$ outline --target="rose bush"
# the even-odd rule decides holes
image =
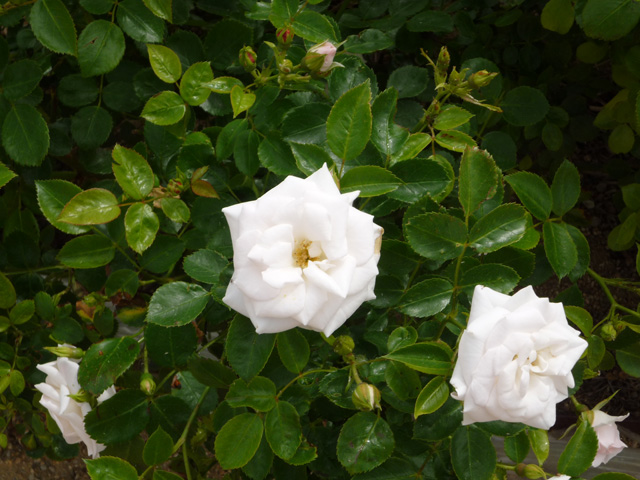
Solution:
[[[593,410],[593,419],[590,423],[596,432],[598,439],[598,450],[592,465],[594,467],[605,464],[628,446],[621,441],[619,432],[616,423],[624,420],[630,415],[618,416],[611,416],[599,410]]]
[[[84,424],[84,418],[92,409],[89,403],[76,400],[72,396],[77,395],[81,389],[78,380],[79,365],[77,361],[64,357],[60,357],[53,361],[45,364],[36,365],[38,369],[47,375],[45,382],[37,384],[34,387],[42,393],[40,404],[45,407],[58,426],[66,442],[72,444],[83,442],[86,446],[89,455],[93,458],[99,457],[99,453],[107,448],[93,439],[87,434]],[[116,394],[115,387],[111,386],[96,399],[99,404]]]
[[[452,396],[464,402],[463,424],[500,420],[511,422],[520,422],[534,427],[548,429],[555,423],[555,404],[568,397],[568,388],[575,386],[571,371],[587,346],[587,342],[579,337],[579,332],[568,325],[562,304],[552,303],[546,298],[538,298],[531,287],[527,287],[510,296],[495,291],[490,288],[478,285],[474,291],[467,328],[461,336],[458,357],[451,381],[456,391]]]
[[[341,194],[325,164],[320,170],[305,179],[289,176],[280,184],[255,201],[238,204],[223,209],[230,228],[234,252],[234,273],[223,300],[229,306],[251,319],[258,333],[272,333],[284,331],[297,326],[331,335],[365,301],[373,299],[382,228],[373,223],[373,217],[352,207],[358,192]]]

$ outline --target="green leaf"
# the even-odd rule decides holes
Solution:
[[[416,398],[421,388],[421,383],[420,378],[417,372],[411,369],[402,363],[391,361],[386,366],[384,379],[389,387],[400,399],[405,400],[412,398]]]
[[[551,190],[553,201],[553,211],[557,216],[562,216],[574,207],[578,200],[580,193],[580,177],[577,168],[566,159],[560,166],[556,172],[551,186]]]
[[[413,204],[428,194],[431,198],[441,200],[453,187],[454,178],[453,172],[446,168],[444,164],[436,160],[421,158],[414,159],[403,161],[392,166],[391,172],[399,178],[403,183],[395,190],[389,193],[389,197],[405,202]]]
[[[89,475],[92,480],[138,480],[138,475],[136,469],[126,461],[120,458],[105,456],[91,460],[84,460]]]
[[[157,76],[161,80],[167,83],[175,83],[180,79],[182,72],[182,67],[179,56],[174,51],[167,47],[161,45],[147,44],[147,49],[151,66],[154,72]]]
[[[186,106],[181,96],[172,91],[164,91],[150,98],[145,105],[140,115],[149,121],[157,125],[172,125],[180,121],[184,116],[186,112]]]
[[[485,432],[474,426],[466,426],[458,429],[454,434],[451,441],[451,462],[458,478],[462,480],[489,480],[494,472],[496,465],[496,452],[491,442],[490,438]]]
[[[266,438],[273,452],[279,457],[285,460],[291,459],[296,453],[301,443],[302,437],[302,431],[299,416],[294,406],[287,402],[282,400],[277,403],[276,407],[268,412],[265,418],[265,432]]]
[[[592,480],[637,480],[633,476],[623,473],[606,472],[608,473],[602,473],[595,476]]]
[[[136,359],[139,352],[139,343],[132,337],[120,337],[107,339],[93,345],[87,350],[78,370],[78,380],[80,384],[87,392],[98,395],[115,383],[116,379],[130,367]]]
[[[417,418],[422,415],[430,414],[438,410],[446,402],[449,397],[449,389],[445,379],[441,376],[436,376],[424,387],[418,396],[415,404],[414,417]]]
[[[638,343],[620,349],[616,350],[616,360],[620,368],[627,374],[640,379],[640,352]]]
[[[392,166],[400,162],[415,158],[420,153],[431,143],[432,139],[431,135],[424,133],[415,133],[410,135],[404,144],[400,148],[397,153],[393,154],[391,158],[391,164]]]
[[[457,257],[463,250],[467,237],[467,230],[463,221],[455,217],[442,213],[428,213],[411,218],[405,228],[405,232],[411,248],[424,257],[433,260],[445,260]]]
[[[446,33],[452,32],[454,28],[454,23],[451,15],[444,11],[432,10],[428,9],[410,18],[406,25],[408,30],[412,32],[423,32]]]
[[[266,478],[273,465],[274,455],[266,439],[266,436],[263,436],[258,449],[253,457],[242,469],[246,476],[254,480],[262,480]]]
[[[260,142],[260,136],[253,130],[244,130],[237,135],[234,150],[234,160],[239,171],[251,178],[258,170],[260,166],[260,160],[258,154],[258,150]]]
[[[504,119],[511,125],[523,127],[533,125],[544,119],[550,108],[549,104],[545,96],[540,90],[527,86],[519,86],[509,91],[504,98],[500,106],[502,108]]]
[[[164,214],[170,219],[175,222],[181,223],[185,223],[189,221],[190,217],[190,212],[189,208],[184,201],[174,198],[166,197],[161,199],[161,207]]]
[[[459,288],[467,293],[470,299],[476,285],[481,285],[489,287],[501,293],[508,294],[515,288],[520,280],[520,277],[513,268],[505,265],[497,264],[484,264],[473,267],[468,270],[464,271],[460,283]]]
[[[610,249],[614,251],[621,251],[629,249],[633,245],[635,238],[635,233],[637,229],[638,221],[638,212],[632,212],[624,219],[623,223],[615,227],[609,234],[607,240],[607,244]]]
[[[87,77],[101,75],[109,72],[115,68],[120,62],[124,54],[125,48],[125,41],[123,31],[114,23],[100,19],[89,23],[81,33],[78,40],[78,61],[83,76]]]
[[[435,119],[433,125],[434,128],[440,130],[450,130],[460,126],[468,122],[474,115],[463,108],[452,105],[445,105]]]
[[[574,282],[586,273],[590,264],[590,249],[588,241],[579,229],[569,224],[565,224],[568,231],[577,249],[578,259],[577,263],[569,274],[570,280]]]
[[[73,74],[62,77],[58,85],[57,94],[62,104],[72,107],[80,107],[90,104],[96,100],[98,96],[99,90],[94,78],[85,78],[78,74]]]
[[[452,354],[450,349],[442,344],[431,342],[422,342],[400,348],[384,356],[387,359],[398,361],[419,372],[435,375],[448,375],[451,370],[451,358]]]
[[[226,423],[224,425],[216,437],[215,442],[215,455],[221,467],[226,470],[236,469],[242,467],[248,463],[255,454],[259,447],[263,432],[263,424],[261,418],[257,415],[253,413],[244,413],[234,417]],[[242,448],[238,448],[241,444]]]
[[[503,171],[508,170],[516,166],[517,160],[517,148],[515,143],[511,136],[501,131],[492,131],[483,136],[482,143],[482,148],[490,153],[494,159],[498,167]]]
[[[135,200],[141,200],[148,195],[153,187],[154,179],[153,172],[147,161],[141,155],[135,151],[116,144],[112,152],[112,156],[115,163],[111,165],[117,181],[127,195]]]
[[[225,346],[228,360],[236,373],[245,380],[249,380],[259,373],[264,367],[274,347],[276,336],[275,334],[257,334],[253,325],[250,320],[237,314],[232,321],[229,330]]]
[[[13,101],[26,96],[30,93],[37,87],[41,80],[43,75],[43,71],[38,63],[32,60],[26,59],[16,61],[8,65],[4,73],[4,77],[2,82],[4,95],[7,100]]]
[[[168,21],[172,23],[172,0],[142,0],[146,6],[152,13],[158,17]]]
[[[528,428],[528,434],[531,446],[534,453],[539,464],[541,465],[545,462],[549,455],[550,445],[547,431],[540,429]]]
[[[256,99],[255,93],[245,92],[243,87],[237,85],[232,88],[230,94],[230,98],[233,111],[235,119],[239,114],[248,110],[255,103]]]
[[[233,371],[219,362],[211,359],[197,356],[194,356],[189,359],[189,370],[198,381],[203,384],[215,388],[228,388],[230,384],[234,382],[237,378]]]
[[[435,142],[442,147],[455,152],[463,152],[468,148],[472,148],[477,147],[477,145],[473,138],[462,132],[455,130],[446,130],[438,133],[435,138]]]
[[[23,300],[18,303],[13,307],[9,313],[9,319],[13,325],[19,325],[23,324],[27,322],[32,318],[35,313],[35,302],[32,300]]]
[[[93,188],[79,193],[72,198],[63,208],[58,218],[58,221],[76,225],[91,225],[107,223],[117,218],[120,214],[120,210],[117,199],[110,191],[99,188]]]
[[[389,458],[395,446],[394,435],[386,421],[379,416],[371,412],[359,412],[346,421],[340,432],[337,447],[338,459],[351,475],[368,471],[380,465]]]
[[[214,284],[218,283],[220,274],[229,263],[227,258],[218,253],[211,250],[202,249],[188,256],[184,260],[183,267],[186,273],[197,281],[205,283]]]
[[[540,220],[546,220],[550,216],[552,205],[552,194],[551,190],[543,179],[539,176],[533,173],[522,171],[507,176],[505,179],[513,189],[522,203],[531,213],[534,216]]]
[[[431,278],[415,284],[400,299],[398,308],[404,313],[408,315],[421,318],[425,318],[434,315],[442,310],[449,304],[453,291],[453,287],[447,280],[439,278]]]
[[[156,469],[153,473],[153,480],[184,480],[180,476],[174,473]],[[145,3],[150,1],[154,1],[154,0],[145,0]],[[155,1],[159,1],[160,0],[156,0]]]
[[[272,380],[265,377],[256,376],[248,383],[240,378],[234,381],[230,387],[225,399],[230,406],[234,408],[243,407],[249,407],[260,412],[267,412],[276,407],[276,387]]]
[[[5,185],[12,179],[18,175],[15,173],[5,165],[1,162],[0,163],[0,188]]]
[[[505,452],[510,459],[517,463],[523,462],[528,454],[530,449],[530,442],[526,432],[523,431],[517,434],[509,436],[505,438],[504,445]]]
[[[16,292],[14,287],[10,280],[6,276],[0,272],[0,308],[8,309],[15,304],[16,300]]]
[[[333,153],[343,160],[350,160],[356,157],[363,151],[371,136],[372,116],[370,104],[371,96],[370,83],[367,81],[343,94],[336,102],[332,108],[327,121],[327,142]]]
[[[381,167],[375,166],[359,166],[353,168],[346,172],[340,180],[341,191],[345,192],[360,191],[360,197],[370,197],[382,195],[397,189],[403,182],[389,171]]]
[[[434,442],[444,439],[452,435],[460,426],[463,420],[462,407],[462,402],[456,401],[450,396],[441,408],[432,414],[423,415],[415,421],[413,434],[414,438]]]
[[[287,143],[283,141],[279,133],[269,133],[261,142],[258,149],[258,154],[261,164],[269,170],[279,175],[294,175],[298,172],[295,159],[291,150]]]
[[[414,327],[409,326],[407,327],[398,327],[393,330],[389,336],[387,343],[387,348],[389,352],[395,351],[397,349],[405,346],[414,344],[418,338],[418,334]]]
[[[326,163],[329,169],[334,165],[333,159],[331,157],[322,147],[312,144],[307,144],[289,143],[294,156],[298,169],[307,175],[310,175],[319,169]]]
[[[113,260],[115,253],[115,247],[111,240],[101,235],[83,235],[67,242],[58,253],[57,258],[62,264],[71,268],[75,268],[79,269],[100,267],[108,264]]]
[[[425,68],[409,65],[405,65],[393,71],[390,75],[387,84],[387,88],[393,87],[398,90],[398,99],[408,98],[415,97],[422,93],[427,87],[429,83],[429,71]]]
[[[124,32],[137,42],[148,43],[158,43],[162,42],[165,32],[165,26],[164,21],[156,16],[143,4],[141,0],[125,0],[118,3],[116,15],[118,23]]]
[[[122,269],[112,272],[108,278],[105,287],[106,296],[112,296],[119,292],[127,293],[133,297],[137,292],[139,285],[139,281],[137,273],[135,271],[128,269]]]
[[[120,443],[131,439],[140,433],[146,426],[149,420],[148,400],[146,394],[139,390],[121,390],[112,397],[100,404],[85,416],[85,425],[87,433],[98,442],[105,444]]]
[[[197,338],[195,329],[192,324],[187,324],[183,326],[168,328],[149,323],[145,329],[145,340],[149,356],[156,363],[160,366],[177,367],[186,365],[191,355],[195,350],[197,345]]]
[[[112,118],[108,111],[98,106],[86,106],[77,111],[73,116],[71,120],[71,133],[73,138],[80,148],[87,149],[93,149],[98,147],[108,140],[113,124]]]
[[[578,258],[577,249],[564,223],[545,222],[543,225],[543,239],[545,252],[550,263],[553,269],[560,279],[565,276],[573,269],[577,262]]]
[[[292,25],[295,34],[306,40],[315,43],[320,43],[327,40],[337,43],[338,39],[332,24],[327,17],[317,12],[307,9],[295,15]]]
[[[540,17],[542,26],[546,29],[556,32],[563,35],[569,32],[574,22],[575,16],[574,7],[571,0],[549,0],[543,9]]]
[[[326,122],[331,109],[329,105],[322,103],[311,102],[289,110],[284,119],[282,126],[282,131],[285,132],[284,140],[288,142],[295,142],[299,144],[311,144],[322,145],[326,140]]]
[[[212,90],[207,86],[213,81],[214,77],[210,64],[207,62],[198,62],[191,65],[184,74],[180,82],[180,96],[190,105],[195,106],[200,105],[207,100]]]
[[[30,13],[30,24],[34,35],[43,46],[57,53],[76,56],[77,42],[75,26],[72,18],[64,3],[60,0],[38,0],[33,6]]]
[[[185,249],[185,243],[180,239],[174,236],[164,235],[157,235],[155,240],[151,247],[144,252],[140,260],[140,266],[144,269],[148,270],[153,273],[161,274],[166,272],[170,269],[180,260]]]
[[[39,166],[49,149],[50,140],[47,124],[41,114],[32,105],[22,104],[15,104],[7,114],[2,127],[2,144],[10,158],[19,164],[27,166]]]
[[[394,122],[397,109],[398,91],[394,88],[389,88],[377,96],[372,105],[372,125],[371,142],[385,157],[389,158],[393,155],[399,152],[402,147],[407,141],[410,135],[408,129],[401,127]]]
[[[544,144],[548,150],[556,152],[560,150],[562,147],[564,139],[564,136],[561,129],[558,125],[548,122],[543,126],[541,137]]]
[[[36,186],[38,202],[41,210],[48,221],[54,226],[65,233],[76,234],[84,233],[88,231],[89,227],[74,225],[59,221],[58,218],[64,207],[74,196],[82,192],[81,188],[74,184],[64,180],[53,179],[51,180],[40,180],[35,182]]]
[[[588,344],[587,357],[589,368],[596,370],[602,361],[606,351],[606,349],[603,339],[596,335],[591,335],[588,339]]]
[[[142,454],[145,464],[150,466],[155,465],[159,465],[165,462],[171,457],[174,444],[171,436],[160,427],[159,426],[151,436],[150,436],[145,444]]]
[[[141,203],[135,203],[127,209],[124,223],[127,243],[136,253],[141,253],[150,247],[154,241],[160,225],[159,219],[150,205]]]
[[[180,383],[180,389],[172,389],[171,395],[178,398],[192,410],[200,403],[200,406],[198,410],[201,415],[207,415],[213,412],[218,404],[218,394],[216,389],[210,389],[205,393],[206,386],[197,380],[191,372],[187,371],[178,372],[177,378]],[[201,402],[200,400],[204,394],[204,398]]]
[[[467,148],[463,153],[460,165],[459,176],[459,184],[458,197],[467,218],[477,210],[481,204],[490,199],[494,196],[497,190],[499,178],[499,172],[493,158],[485,151],[475,148]]]
[[[297,329],[291,329],[277,334],[276,341],[278,354],[285,368],[293,373],[297,374],[301,373],[309,360],[310,352],[310,348],[307,340],[301,332]]]
[[[590,467],[596,455],[598,448],[598,438],[596,433],[592,426],[587,422],[583,420],[578,427],[562,453],[558,461],[558,471],[569,476],[578,477],[586,470]]]
[[[276,28],[280,28],[286,23],[290,22],[297,12],[299,0],[273,0],[271,7],[271,12],[269,16],[269,19]]]
[[[204,309],[208,301],[209,294],[205,289],[198,285],[179,281],[166,284],[158,288],[151,297],[147,314],[146,321],[152,323],[166,327],[178,326],[185,325],[196,319]]]
[[[574,306],[564,305],[565,313],[568,319],[578,327],[585,336],[585,337],[589,337],[591,335],[591,331],[593,327],[593,320],[591,314],[586,310],[580,307]]]
[[[216,93],[223,94],[230,94],[232,90],[236,85],[241,87],[245,87],[242,81],[234,77],[218,77],[213,80],[206,85],[212,91]]]
[[[637,24],[640,19],[640,6],[636,1],[630,0],[610,0],[604,1],[592,0],[588,0],[582,11],[582,27],[587,36],[603,40],[610,41],[621,38],[628,34]]]
[[[25,387],[25,380],[23,374],[18,370],[12,370],[10,374],[10,390],[13,396],[17,397],[21,394]]]
[[[489,253],[516,242],[524,236],[527,226],[527,219],[528,215],[522,206],[515,204],[503,204],[490,212],[475,223],[469,233],[469,244],[480,253]]]
[[[345,51],[359,54],[370,53],[391,48],[394,46],[394,42],[393,38],[380,30],[371,28],[363,31],[356,35],[352,35],[347,38],[344,47]]]

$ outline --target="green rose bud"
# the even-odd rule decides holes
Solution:
[[[73,346],[61,345],[57,346],[59,347],[44,347],[45,349],[59,357],[64,357],[76,359],[82,359],[85,353],[82,349]]]
[[[540,466],[532,464],[525,465],[521,463],[516,466],[516,473],[520,476],[530,479],[534,480],[540,478],[545,478],[545,472]]]
[[[354,340],[350,336],[342,335],[337,338],[334,343],[333,348],[336,353],[343,356],[352,353],[355,345]]]
[[[295,36],[293,30],[290,26],[286,26],[277,30],[276,35],[277,40],[279,45],[286,48],[291,44]]]
[[[247,72],[251,72],[256,69],[257,56],[254,50],[249,46],[244,46],[239,53],[239,62]]]
[[[353,404],[359,409],[365,411],[370,411],[376,408],[380,408],[380,401],[381,395],[379,390],[373,385],[365,383],[359,383],[357,386],[352,395]]]
[[[468,80],[468,85],[474,89],[478,89],[488,85],[498,74],[494,72],[489,72],[485,70],[481,70],[472,74]]]
[[[614,341],[616,338],[618,333],[616,329],[613,325],[612,323],[607,323],[602,326],[600,334],[603,340],[608,341]]]
[[[150,373],[142,373],[140,383],[140,388],[145,394],[149,395],[153,395],[156,389],[156,384],[153,377]]]

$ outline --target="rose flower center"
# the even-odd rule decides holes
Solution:
[[[292,255],[295,265],[303,269],[307,267],[309,260],[313,262],[322,260],[325,256],[318,244],[306,239],[301,240],[297,240]]]

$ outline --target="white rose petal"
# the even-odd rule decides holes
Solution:
[[[63,357],[59,357],[55,361],[45,364],[37,365],[37,369],[47,374],[45,382],[35,385],[36,389],[43,393],[40,402],[48,411],[60,429],[65,441],[70,444],[85,442],[89,455],[93,458],[99,457],[99,453],[107,447],[98,443],[87,434],[84,425],[84,418],[91,408],[87,402],[79,402],[73,399],[68,395],[75,395],[81,390],[77,378],[79,366],[76,361]],[[116,393],[113,385],[100,395],[97,400],[99,404],[111,397]]]
[[[558,476],[551,477],[547,480],[570,480],[571,477],[567,475],[556,475]]]
[[[523,289],[512,296],[502,294],[487,287],[477,286],[474,291],[468,325],[460,340],[458,357],[451,381],[456,391],[453,397],[464,402],[463,424],[500,420],[511,422],[519,422],[538,428],[549,429],[555,422],[555,409],[557,403],[568,397],[568,388],[575,386],[571,370],[587,347],[587,342],[579,337],[579,332],[568,325],[562,304],[552,303],[546,298],[538,298],[530,286]]]
[[[593,410],[593,417],[592,426],[596,432],[599,444],[597,453],[592,465],[594,467],[605,464],[623,450],[627,445],[621,441],[619,432],[616,423],[624,420],[630,415],[618,416],[611,416],[599,410]]]
[[[346,321],[363,302],[375,298],[373,291],[378,270],[379,245],[382,229],[373,223],[373,217],[351,206],[359,192],[340,193],[325,164],[321,169],[306,179],[289,176],[280,184],[255,201],[238,204],[222,209],[229,224],[234,250],[234,273],[223,301],[232,308],[251,319],[258,333],[275,333],[297,327],[320,331],[329,336]]]

